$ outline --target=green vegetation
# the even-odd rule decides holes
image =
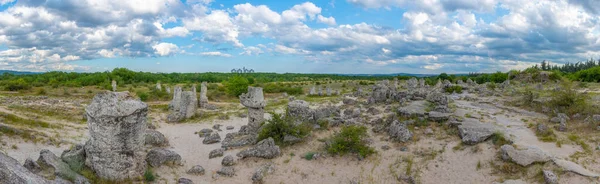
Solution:
[[[456,85],[449,87],[445,88],[445,92],[448,93],[453,93],[455,92],[460,94],[461,92],[462,94],[462,87],[457,85]]]
[[[155,181],[156,177],[153,172],[151,167],[147,167],[146,171],[145,171],[143,176],[145,181],[150,182]]]
[[[537,131],[536,130],[536,135],[538,138],[538,140],[545,142],[555,142],[557,141],[557,137],[556,135],[552,129],[549,129],[543,132]]]
[[[258,136],[258,141],[269,138],[269,137],[273,138],[277,145],[287,145],[283,141],[285,136],[288,135],[296,137],[301,139],[307,136],[310,132],[312,127],[307,123],[303,123],[295,126],[293,119],[287,117],[283,118],[281,114],[271,113],[272,117],[270,121],[269,119],[262,127],[261,131]]]
[[[366,157],[371,154],[375,153],[375,150],[367,145],[363,140],[368,137],[367,131],[367,127],[361,126],[352,125],[350,126],[346,126],[342,128],[340,132],[336,133],[331,139],[331,143],[327,147],[327,152],[334,155],[343,155],[349,153],[354,153],[358,154],[362,157]]]
[[[499,146],[501,146],[507,144],[512,144],[510,140],[508,140],[502,132],[496,132],[492,134],[491,139],[493,144]]]
[[[231,96],[237,97],[241,95],[242,93],[246,93],[248,90],[249,83],[248,79],[243,77],[239,75],[238,75],[230,78],[228,81],[224,82],[227,94]]]
[[[45,121],[27,119],[21,118],[15,115],[2,112],[0,112],[0,118],[2,118],[4,123],[8,124],[17,125],[24,125],[29,127],[33,127],[52,128],[60,128],[61,126],[49,124],[48,122],[43,122]]]
[[[303,90],[302,87],[298,86],[292,86],[291,84],[275,83],[267,83],[269,84],[262,85],[264,92],[269,93],[282,93],[284,92],[290,95],[298,95],[303,94]]]
[[[314,152],[307,152],[304,156],[303,158],[307,160],[312,160],[315,154]]]
[[[557,109],[561,112],[565,112],[569,114],[584,113],[593,113],[594,108],[591,107],[587,102],[589,98],[586,94],[583,94],[576,91],[572,82],[567,80],[563,80],[560,85],[560,90],[555,90],[551,92],[551,99],[549,100],[547,105],[553,109]]]

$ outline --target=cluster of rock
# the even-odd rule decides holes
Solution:
[[[184,120],[190,118],[196,114],[197,106],[197,100],[195,91],[182,91],[182,86],[176,86],[173,94],[173,98],[168,107],[170,113],[167,117],[167,122],[179,122]]]
[[[321,86],[318,86],[318,88],[315,86],[314,86],[310,89],[309,94],[309,96],[332,96],[333,94],[338,95],[340,95],[340,91],[339,90],[333,91],[328,85],[326,88],[324,93],[323,90]]]

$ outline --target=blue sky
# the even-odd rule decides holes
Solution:
[[[525,68],[543,60],[558,64],[600,57],[600,0],[430,0],[424,1],[402,0],[324,0],[316,1],[278,0],[228,1],[210,0],[0,0],[0,69],[28,71],[49,71],[53,70],[87,72],[111,70],[116,67],[125,67],[137,71],[164,72],[228,72],[233,68],[248,67],[260,72],[339,73],[442,73],[491,72]]]

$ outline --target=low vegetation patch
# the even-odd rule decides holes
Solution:
[[[327,147],[327,152],[334,155],[344,155],[348,153],[354,153],[359,155],[362,157],[366,157],[376,152],[374,149],[368,146],[364,139],[368,137],[367,128],[362,126],[351,125],[353,126],[346,126],[342,128],[340,132],[336,133],[331,139],[331,143]]]
[[[38,120],[25,119],[12,114],[4,113],[5,112],[0,112],[0,118],[2,118],[4,123],[15,125],[22,125],[30,127],[34,127],[51,128],[59,128],[62,126],[54,125],[50,124],[50,123]]]
[[[303,138],[307,136],[310,132],[312,127],[307,123],[303,123],[295,126],[293,119],[286,117],[282,117],[282,115],[275,113],[271,113],[272,118],[265,123],[262,127],[262,129],[258,136],[258,141],[269,138],[269,137],[273,138],[277,145],[288,145],[283,140],[286,135],[293,136],[299,138]]]
[[[462,93],[462,87],[457,85],[453,85],[455,86],[448,87],[444,89],[446,93]]]

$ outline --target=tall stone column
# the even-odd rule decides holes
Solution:
[[[260,128],[260,124],[264,121],[264,108],[266,104],[263,93],[263,89],[259,87],[248,87],[248,93],[245,93],[239,96],[241,104],[248,108],[248,126],[249,130],[254,132]]]
[[[200,95],[199,106],[202,108],[206,108],[208,104],[207,91],[207,84],[206,82],[202,82],[201,84]]]
[[[112,91],[115,92],[117,91],[117,82],[114,80],[113,79],[111,83],[112,89]]]
[[[91,103],[85,110],[87,118],[90,136],[89,141],[85,144],[86,160],[86,165],[95,171],[96,175],[102,178],[114,181],[140,177],[144,172],[146,167],[144,146],[148,105],[133,97],[127,92],[104,92],[96,95]]]

